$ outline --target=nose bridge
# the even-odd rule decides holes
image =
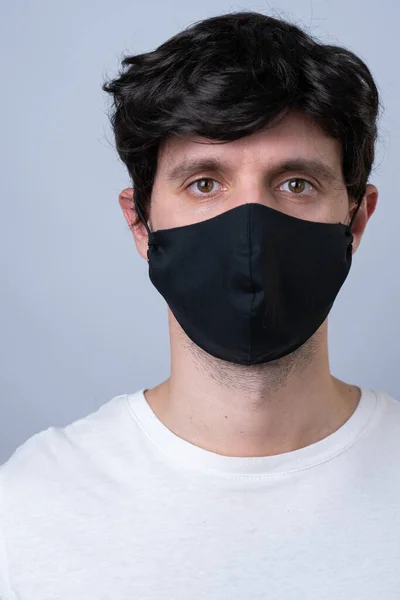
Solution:
[[[244,168],[238,173],[233,185],[232,202],[232,208],[244,204],[253,203],[262,204],[273,208],[275,204],[274,197],[269,188],[265,173],[257,172],[250,167],[249,169]]]

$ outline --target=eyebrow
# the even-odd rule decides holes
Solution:
[[[300,158],[296,159],[290,159],[280,164],[273,168],[273,171],[278,174],[289,171],[299,171],[309,173],[317,178],[323,179],[330,182],[337,180],[337,175],[334,169],[325,163],[317,159],[307,159]]]
[[[287,160],[272,166],[272,174],[279,175],[289,171],[301,171],[330,182],[338,179],[334,169],[318,159],[310,159],[296,158]],[[189,159],[185,160],[174,167],[168,175],[168,180],[172,182],[184,179],[189,176],[201,171],[221,171],[225,168],[223,163],[218,157],[209,157],[211,158]]]
[[[205,159],[199,158],[201,159],[187,159],[175,166],[168,175],[168,180],[172,182],[183,179],[199,171],[217,171],[223,169],[223,163],[217,158],[209,158]]]

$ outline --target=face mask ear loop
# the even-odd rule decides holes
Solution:
[[[358,212],[361,206],[364,196],[362,196],[357,205],[357,207],[353,214],[353,215],[349,224],[350,229],[351,229]]]
[[[134,197],[134,199],[135,207],[137,212],[147,231],[148,235],[148,245],[150,246],[154,244],[153,237],[153,235],[150,229],[142,211],[139,204],[138,203]]]

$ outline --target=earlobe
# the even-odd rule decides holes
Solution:
[[[378,197],[378,190],[375,185],[369,184],[368,183],[365,198],[366,198],[367,212],[368,220],[372,215],[375,211],[377,205]]]
[[[125,188],[119,195],[119,203],[121,207],[122,211],[130,229],[132,230],[132,226],[136,219],[136,212],[134,207],[133,196],[133,188]]]
[[[378,194],[377,188],[373,184],[368,184],[359,209],[352,225],[352,231],[354,240],[353,243],[353,253],[356,251],[360,243],[368,222],[375,210],[377,204]],[[351,218],[356,208],[355,206],[350,213]]]
[[[136,210],[133,198],[133,188],[126,188],[119,194],[119,201],[122,211],[134,238],[136,246],[140,255],[147,260],[148,236],[146,228],[138,216]]]

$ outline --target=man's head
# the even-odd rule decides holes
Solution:
[[[134,186],[135,199],[156,230],[197,222],[246,202],[261,202],[298,217],[318,221],[348,223],[359,200],[365,199],[353,227],[356,248],[369,216],[374,210],[377,197],[376,188],[367,185],[374,157],[379,102],[377,89],[367,66],[351,52],[339,47],[320,44],[294,25],[258,13],[242,12],[212,18],[196,23],[163,44],[153,52],[124,58],[124,69],[118,78],[104,85],[104,89],[113,95],[115,106],[112,118],[118,152],[127,167]],[[132,188],[121,192],[120,202],[142,256],[146,257],[147,243],[146,230],[138,218],[132,200]],[[186,163],[194,161],[216,163],[191,168]]]
[[[120,203],[141,255],[149,259],[151,280],[166,300],[181,328],[196,345],[218,359],[249,366],[278,362],[287,373],[302,357],[311,358],[317,338],[326,342],[326,330],[321,327],[350,268],[351,258],[377,202],[377,188],[367,183],[374,158],[379,102],[377,89],[367,66],[349,50],[319,43],[295,26],[251,11],[211,18],[193,25],[149,53],[125,58],[119,77],[103,86],[115,99],[111,118],[119,154],[127,167],[134,185],[120,193]]]

